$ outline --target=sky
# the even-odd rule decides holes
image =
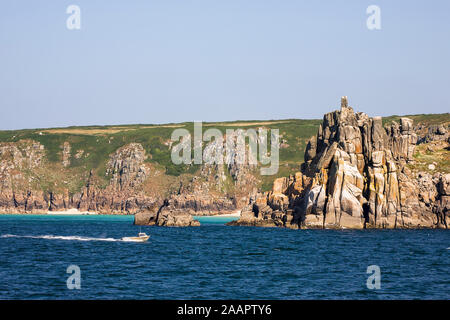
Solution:
[[[283,119],[317,119],[340,106],[340,97],[346,94],[353,109],[375,116],[450,112],[450,0],[421,1],[341,0],[302,1],[298,0],[149,0],[145,1],[57,0],[24,1],[20,0],[1,0],[0,5],[0,130],[90,125],[169,123],[191,121],[213,121]],[[69,5],[78,5],[81,11],[81,29],[69,30],[65,24],[69,16],[65,11]],[[365,22],[369,16],[365,11],[370,4],[380,7],[381,30],[369,30]]]

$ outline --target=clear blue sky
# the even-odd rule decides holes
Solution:
[[[36,1],[2,0],[0,5],[0,129],[9,129],[99,124],[158,123],[200,120],[210,121],[249,119],[321,118],[324,113],[338,107],[340,96],[347,95],[351,106],[372,116],[379,115],[450,112],[450,1],[375,1],[231,0],[160,0],[156,1],[44,0]],[[366,28],[366,7],[372,3],[381,7],[381,30],[371,31]],[[81,30],[66,29],[66,9],[71,3],[81,7]]]

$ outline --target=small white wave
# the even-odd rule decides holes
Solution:
[[[4,234],[6,235],[1,235],[0,238],[23,238],[42,239],[55,240],[88,241],[106,241],[111,242],[122,241],[122,239],[108,238],[82,237],[84,236],[68,236],[46,235],[22,235]]]

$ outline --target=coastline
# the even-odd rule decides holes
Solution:
[[[50,215],[98,215],[98,212],[92,211],[81,211],[75,208],[70,208],[72,209],[61,211],[47,211],[47,214]]]
[[[448,230],[450,229],[418,225],[417,226],[403,227],[398,226],[395,228],[391,228],[387,227],[383,228],[372,227],[362,228],[356,228],[337,226],[328,226],[324,227],[320,226],[306,226],[298,228],[290,227],[282,227],[282,229],[287,229],[299,231],[315,230],[338,231],[373,231],[404,230],[414,231],[425,230]],[[110,214],[94,213],[90,210],[88,214],[75,213],[75,214],[68,213],[68,210],[62,213],[56,212],[58,213],[49,214],[45,212],[38,213],[32,212],[28,213],[12,212],[5,213],[5,212],[0,213],[0,217],[15,216],[26,218],[27,216],[31,217],[35,216],[44,217],[57,217],[62,219],[66,218],[85,217],[87,216],[95,218],[107,218],[108,216],[112,218],[124,217],[129,217],[129,219],[134,219],[134,215],[130,214]],[[255,222],[247,221],[247,223],[233,219],[233,220],[223,222],[226,226],[245,227],[251,227],[263,230],[267,228],[281,228],[271,223],[261,224]],[[204,220],[203,223],[209,223],[215,219],[222,222],[228,218],[239,218],[239,212],[235,212],[230,214],[226,214],[205,216],[191,216],[195,220]]]
[[[75,208],[67,210],[55,211],[46,210],[48,211],[43,211],[39,210],[27,212],[13,211],[1,211],[0,216],[5,215],[24,215],[22,216],[31,215],[38,215],[47,216],[45,215],[54,216],[65,216],[63,215],[72,216],[90,215],[107,216],[109,215],[114,216],[131,216],[134,214],[112,213],[102,213],[95,211],[81,211]]]
[[[234,167],[227,168],[238,175],[224,175],[229,189],[225,194],[215,179],[216,169],[194,168],[193,176],[179,178],[144,160],[151,155],[151,148],[122,135],[123,141],[102,153],[96,168],[104,165],[107,171],[113,173],[103,183],[95,170],[88,173],[84,169],[72,177],[71,169],[62,169],[61,174],[53,175],[60,164],[47,161],[48,156],[59,157],[59,152],[33,139],[13,142],[0,142],[2,168],[9,168],[1,173],[6,184],[0,193],[0,214],[69,216],[88,215],[134,216],[138,224],[152,224],[159,220],[158,225],[183,226],[197,225],[191,217],[235,219],[234,225],[247,226],[323,229],[405,228],[410,229],[435,228],[448,228],[448,213],[450,202],[450,173],[447,167],[450,132],[450,114],[442,114],[429,119],[423,116],[371,118],[366,114],[354,111],[346,97],[342,97],[340,109],[325,114],[321,124],[317,121],[306,124],[292,120],[283,130],[287,130],[293,126],[297,128],[289,140],[304,139],[306,146],[291,146],[293,154],[304,149],[304,162],[293,158],[289,171],[283,177],[267,177],[265,182],[258,180],[256,173]],[[82,143],[70,135],[61,146],[64,155],[63,168],[70,163],[70,148]],[[56,180],[66,183],[72,178],[80,182],[80,186],[70,192],[67,188],[57,188]],[[27,182],[24,177],[53,183],[45,191]],[[181,184],[178,192],[170,191],[172,187]],[[77,166],[85,163],[82,157],[77,159]],[[29,165],[22,168],[19,164],[26,160]],[[41,178],[41,168],[47,173]],[[432,152],[440,157],[430,157]],[[308,132],[301,131],[308,126]],[[280,160],[287,161],[287,155]]]
[[[222,214],[212,215],[208,215],[202,217],[240,217],[241,215],[242,210],[238,210],[232,213]]]
[[[109,216],[107,215],[122,216],[134,216],[134,214],[112,213],[100,213],[96,211],[81,211],[75,208],[72,208],[67,210],[53,211],[48,210],[46,211],[21,212],[6,212],[4,211],[0,212],[0,215],[102,215]],[[241,217],[241,209],[231,213],[210,215],[198,215],[194,214],[191,216],[212,217]]]

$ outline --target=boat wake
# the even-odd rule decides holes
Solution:
[[[25,238],[38,239],[57,240],[80,241],[95,241],[118,242],[137,242],[137,241],[129,239],[104,238],[87,237],[79,236],[68,236],[46,235],[35,235],[37,236],[29,235],[21,235],[5,234],[0,236],[0,238]]]

